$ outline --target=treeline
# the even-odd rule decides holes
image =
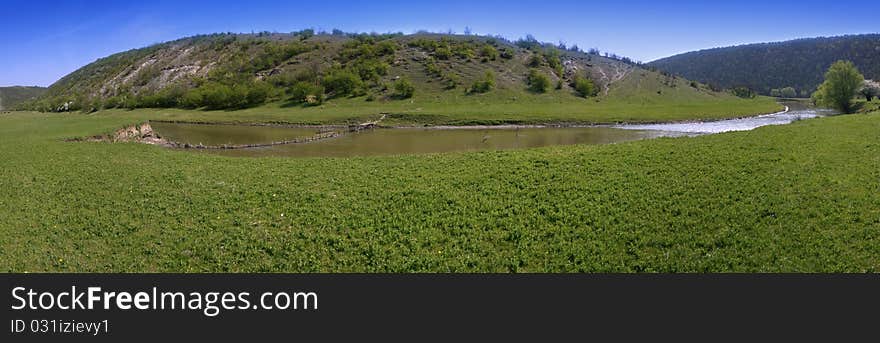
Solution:
[[[761,94],[788,97],[793,94],[789,91],[794,90],[796,96],[807,97],[822,83],[824,72],[837,60],[851,60],[867,79],[880,79],[880,34],[870,34],[823,38],[802,39],[784,42],[756,44],[696,51],[654,61],[647,65],[691,79],[728,89],[740,86],[752,89]]]

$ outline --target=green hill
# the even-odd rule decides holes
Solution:
[[[98,110],[114,108],[152,108],[219,109],[268,108],[276,120],[279,111],[298,118],[317,113],[323,116],[358,116],[387,112],[421,116],[419,122],[430,116],[454,116],[447,120],[555,120],[598,121],[638,119],[659,120],[733,116],[775,110],[777,106],[766,100],[744,100],[674,76],[646,69],[625,59],[613,59],[525,39],[514,42],[494,37],[438,34],[316,34],[308,30],[294,33],[222,34],[195,36],[116,54],[96,61],[68,75],[49,87],[47,94],[24,107],[41,110]],[[606,117],[590,118],[593,113],[603,113]]]
[[[46,91],[46,87],[35,87],[14,86],[10,87],[0,87],[0,110],[9,109],[13,108],[23,102],[43,95]]]
[[[822,82],[824,73],[831,64],[838,60],[851,60],[868,79],[880,79],[880,34],[867,34],[835,37],[828,37],[801,39],[783,42],[755,44],[704,50],[682,54],[650,62],[650,66],[692,79],[726,88],[745,86],[766,95],[773,89],[792,87],[796,89],[801,96],[809,96]]]

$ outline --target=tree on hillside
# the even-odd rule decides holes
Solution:
[[[594,85],[593,81],[589,78],[583,77],[576,75],[573,80],[571,85],[577,92],[581,96],[586,98],[598,95],[599,88]]]
[[[527,78],[529,85],[529,89],[536,93],[545,93],[548,89],[550,85],[550,81],[548,77],[535,69],[531,69],[529,73]]]
[[[392,85],[395,91],[394,95],[396,98],[403,99],[410,98],[414,95],[415,89],[414,85],[410,81],[405,78],[400,78]]]
[[[476,80],[467,92],[468,94],[477,93],[485,93],[489,91],[495,87],[496,82],[494,73],[490,70],[485,73],[483,79]]]
[[[852,99],[863,84],[864,78],[859,72],[852,62],[840,60],[831,65],[825,75],[825,80],[813,96],[814,102],[820,105],[829,106],[839,110],[845,113],[851,113],[853,109],[852,103]]]

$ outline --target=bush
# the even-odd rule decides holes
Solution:
[[[411,98],[414,95],[415,89],[414,85],[411,82],[404,78],[400,78],[393,84],[393,88],[395,92],[394,96],[401,99]]]
[[[528,79],[529,89],[534,92],[539,93],[545,93],[549,89],[550,85],[550,81],[548,77],[535,69],[531,69],[528,75]]]
[[[736,96],[742,98],[753,98],[756,96],[755,92],[748,88],[749,87],[744,87],[740,86],[742,87],[736,87],[732,89],[732,93]]]
[[[783,97],[788,98],[792,98],[796,97],[798,93],[797,92],[793,87],[785,87],[780,90],[780,95]]]
[[[512,59],[514,56],[514,52],[512,49],[508,48],[503,48],[500,53],[500,57],[504,59]]]
[[[322,103],[324,99],[324,87],[308,82],[297,82],[290,90],[291,96],[291,100],[300,103],[306,103],[310,105],[317,105]]]
[[[443,47],[438,47],[434,52],[434,56],[439,59],[443,60],[447,60],[452,56],[452,52],[450,48],[447,46],[441,46]]]
[[[255,82],[253,83],[245,84],[235,87],[244,87],[246,94],[244,103],[239,106],[241,107],[250,107],[262,105],[269,97],[271,95],[273,90],[271,86],[265,82]]]
[[[543,62],[543,58],[541,56],[537,55],[532,55],[529,59],[527,63],[528,67],[536,68],[541,66]]]
[[[358,88],[362,86],[362,82],[359,76],[347,71],[336,71],[324,77],[323,84],[327,93],[335,97],[345,96],[353,93]]]
[[[587,98],[588,97],[592,97],[598,95],[598,87],[595,87],[595,85],[591,79],[579,76],[575,76],[575,77],[572,83],[572,86],[580,96]]]
[[[460,78],[455,74],[446,74],[445,76],[444,74],[444,79],[445,89],[453,89],[457,87],[461,82],[460,83]]]
[[[491,90],[495,85],[495,74],[491,71],[487,71],[484,76],[483,79],[475,81],[471,87],[469,93],[485,93]]]
[[[378,81],[382,76],[386,75],[388,70],[390,67],[387,63],[374,59],[360,59],[352,65],[350,69],[357,73],[362,81]]]
[[[494,60],[492,61],[496,60],[499,54],[497,49],[491,45],[487,44],[482,46],[480,50],[480,54],[483,58],[483,61]]]

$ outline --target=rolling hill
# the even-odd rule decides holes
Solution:
[[[824,73],[831,64],[838,60],[851,60],[868,79],[880,79],[880,34],[867,34],[803,39],[782,42],[745,45],[696,51],[673,56],[650,62],[649,66],[691,79],[727,88],[742,86],[748,87],[762,94],[769,94],[771,90],[787,87],[794,87],[801,96],[809,96],[822,82]]]
[[[576,112],[598,102],[622,104],[605,112],[633,113],[655,104],[716,103],[715,109],[691,108],[694,114],[716,112],[714,116],[743,115],[728,109],[745,102],[725,92],[712,91],[708,86],[645,68],[626,59],[609,58],[572,49],[563,49],[531,39],[511,41],[496,37],[423,33],[409,35],[397,34],[319,34],[307,30],[293,33],[221,34],[194,36],[116,54],[98,60],[64,77],[49,87],[45,95],[23,107],[40,110],[98,110],[116,108],[238,109],[252,107],[336,109],[349,112],[418,111],[426,108],[400,109],[406,104],[431,103],[430,114],[461,112],[472,113],[481,105],[500,105],[485,109],[501,113],[544,113],[547,105],[557,105],[558,111]],[[772,109],[764,102],[757,107],[737,109],[741,112]]]
[[[9,109],[16,107],[19,104],[28,100],[36,98],[44,94],[46,91],[46,87],[35,87],[14,86],[10,87],[0,87],[0,110]]]

